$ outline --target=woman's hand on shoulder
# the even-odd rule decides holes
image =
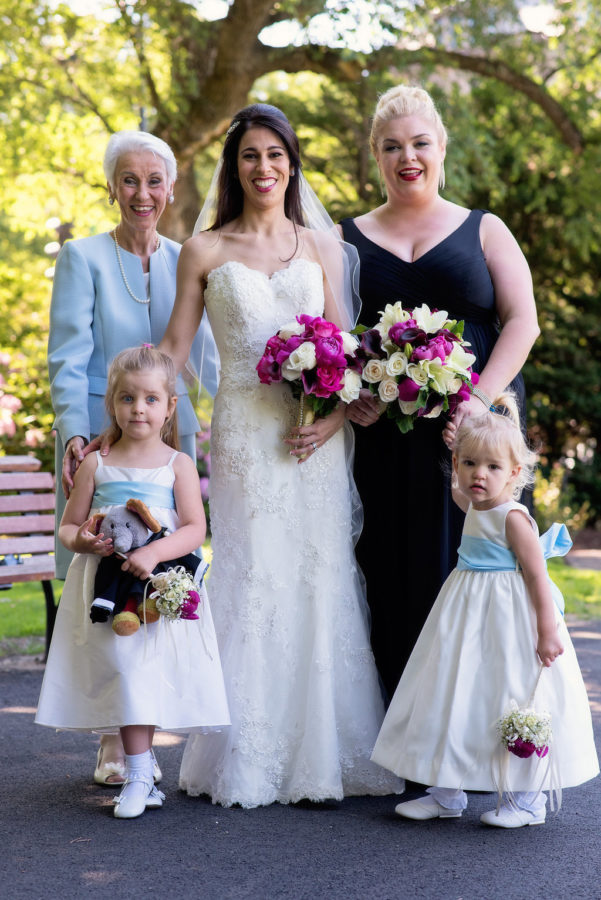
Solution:
[[[70,438],[67,442],[64,452],[62,464],[61,482],[64,495],[68,499],[73,487],[75,474],[85,455],[86,441],[83,437],[78,435]]]

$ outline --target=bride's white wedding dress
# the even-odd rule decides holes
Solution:
[[[212,420],[210,495],[213,561],[208,584],[233,724],[222,734],[192,737],[185,748],[179,785],[191,795],[208,794],[216,804],[251,807],[280,801],[339,799],[346,795],[400,792],[402,782],[369,760],[384,714],[351,536],[351,502],[342,430],[300,466],[282,440],[296,421],[299,406],[286,384],[261,385],[255,368],[268,338],[299,314],[323,315],[324,302],[321,266],[299,258],[270,276],[231,260],[210,273],[205,294],[206,307],[220,354],[221,377]]]

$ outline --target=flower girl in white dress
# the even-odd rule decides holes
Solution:
[[[562,555],[572,546],[564,526],[555,526],[539,540],[537,526],[525,507],[513,499],[532,478],[535,458],[523,439],[513,398],[505,393],[484,416],[464,418],[455,437],[453,457],[456,502],[467,512],[457,567],[448,577],[424,626],[391,703],[372,754],[372,760],[404,777],[430,786],[425,797],[397,804],[396,813],[409,819],[457,818],[467,806],[466,790],[504,792],[497,809],[482,814],[482,823],[508,828],[545,823],[547,797],[542,790],[576,786],[599,773],[587,695],[572,644],[561,613],[563,600],[546,572],[545,556]],[[549,711],[552,731],[548,752],[529,741],[530,758],[521,758],[500,741],[497,722],[507,713],[513,700],[522,707],[530,699],[537,712]]]
[[[190,457],[174,451],[176,391],[174,366],[166,355],[148,345],[119,353],[110,367],[106,397],[116,439],[106,458],[95,452],[86,456],[80,467],[60,525],[59,538],[75,555],[67,574],[43,682],[36,722],[53,728],[111,732],[120,731],[126,755],[126,780],[113,810],[116,818],[134,818],[149,808],[161,807],[165,796],[154,787],[151,745],[155,728],[178,732],[220,730],[229,725],[229,714],[216,639],[206,590],[198,585],[200,603],[198,620],[171,621],[164,616],[126,637],[115,633],[108,622],[91,622],[90,608],[94,595],[94,579],[101,558],[113,553],[111,540],[93,530],[92,514],[104,513],[134,497],[143,500],[167,534],[129,553],[121,569],[145,581],[159,563],[174,560],[194,551],[204,540],[206,527],[198,475]]]

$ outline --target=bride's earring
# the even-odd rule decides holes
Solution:
[[[444,160],[441,164],[439,176],[439,190],[443,190],[445,186],[445,175]]]

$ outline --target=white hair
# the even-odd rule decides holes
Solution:
[[[103,169],[109,186],[114,190],[114,177],[118,160],[123,154],[132,153],[151,152],[160,158],[165,163],[168,182],[171,183],[175,181],[177,176],[177,163],[174,153],[166,142],[152,134],[143,131],[123,130],[113,134],[108,142],[103,161]]]

